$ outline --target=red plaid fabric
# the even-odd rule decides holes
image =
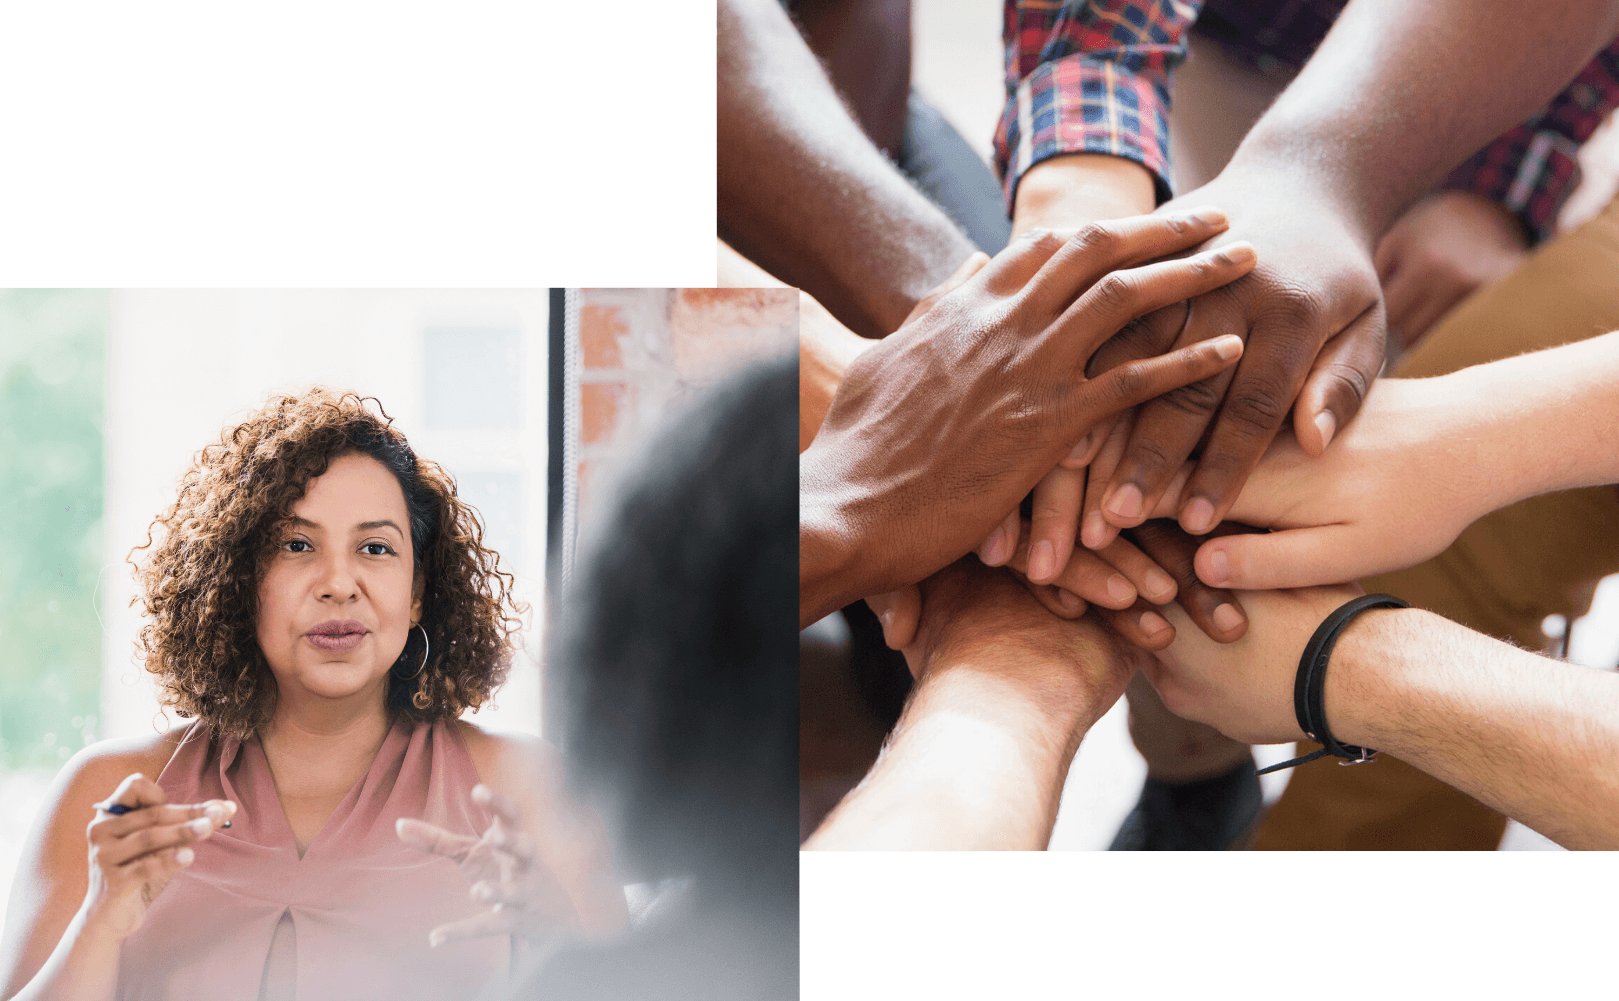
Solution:
[[[1010,206],[1020,176],[1039,161],[1064,153],[1093,152],[1122,156],[1142,164],[1155,178],[1159,200],[1168,199],[1168,113],[1171,72],[1185,58],[1185,34],[1193,27],[1239,60],[1266,72],[1302,63],[1320,42],[1347,0],[1057,0],[1005,0],[1004,13],[1007,102],[995,138],[996,164]],[[1478,192],[1515,212],[1535,239],[1550,235],[1561,205],[1578,183],[1577,151],[1619,102],[1619,43],[1618,39],[1583,69],[1576,79],[1534,117],[1503,134],[1453,170],[1441,186]]]

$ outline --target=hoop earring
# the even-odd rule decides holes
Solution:
[[[424,668],[430,649],[430,640],[424,628],[418,622],[413,628],[420,629],[424,638],[424,651],[421,662],[416,671],[409,675],[400,675],[402,680],[410,680],[418,677]]]

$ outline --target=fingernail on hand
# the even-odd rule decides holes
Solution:
[[[1214,609],[1211,617],[1216,628],[1223,633],[1231,632],[1243,624],[1244,618],[1235,606],[1229,603],[1222,603]]]
[[[436,948],[442,945],[448,939],[445,935],[435,932],[430,935],[429,941],[431,947]]]
[[[478,899],[482,901],[488,901],[493,899],[495,895],[493,888],[486,883],[480,883],[473,887],[473,895]]]
[[[1257,252],[1253,245],[1245,242],[1239,242],[1223,247],[1217,253],[1215,259],[1223,263],[1238,265],[1251,263],[1257,259]]]
[[[1240,336],[1234,335],[1224,335],[1214,340],[1212,346],[1217,356],[1224,361],[1229,361],[1240,356],[1244,348],[1244,344]]]
[[[1180,523],[1187,532],[1194,534],[1203,534],[1214,527],[1214,508],[1211,502],[1204,498],[1198,497],[1191,500],[1182,511]]]
[[[1118,574],[1114,574],[1107,580],[1106,585],[1109,596],[1116,603],[1123,606],[1134,602],[1136,595],[1135,589],[1126,578]]]
[[[181,865],[187,865],[194,861],[195,856],[193,850],[189,848],[180,848],[176,853],[176,861]]]
[[[1209,575],[1205,582],[1213,586],[1226,586],[1229,579],[1229,561],[1226,553],[1221,549],[1213,549],[1207,559]]]
[[[1094,510],[1085,516],[1084,522],[1081,533],[1081,543],[1090,549],[1099,549],[1105,544],[1106,522],[1104,517],[1100,510]]]
[[[204,836],[212,831],[213,828],[211,819],[204,817],[190,821],[188,825],[198,837]]]
[[[1103,507],[1116,518],[1122,520],[1134,520],[1140,517],[1143,507],[1143,499],[1141,491],[1136,485],[1127,483],[1116,489]]]
[[[1143,633],[1149,637],[1156,637],[1171,628],[1168,622],[1161,616],[1150,610],[1142,612],[1138,621]]]
[[[1004,550],[1004,529],[997,527],[981,548],[979,553],[981,561],[988,566],[999,566],[1005,562]]]
[[[1144,576],[1143,583],[1143,593],[1150,600],[1156,603],[1164,603],[1171,599],[1177,590],[1174,580],[1169,575],[1158,569],[1148,570]]]
[[[1057,595],[1059,603],[1067,613],[1077,615],[1083,608],[1083,601],[1076,595],[1064,588],[1057,588]]]
[[[1316,417],[1314,422],[1321,435],[1323,450],[1332,439],[1336,430],[1336,420],[1332,412],[1324,411]]]
[[[1229,221],[1226,213],[1221,209],[1211,206],[1206,206],[1191,210],[1186,214],[1190,218],[1208,225],[1225,225]]]
[[[1028,577],[1038,583],[1045,583],[1055,576],[1055,558],[1053,544],[1047,540],[1040,540],[1030,552],[1028,566]]]
[[[1085,459],[1089,450],[1095,431],[1093,430],[1085,435],[1071,450],[1067,458],[1075,463]]]

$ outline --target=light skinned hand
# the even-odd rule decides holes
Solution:
[[[1528,255],[1528,244],[1521,222],[1501,205],[1468,191],[1440,191],[1426,198],[1405,212],[1380,241],[1373,259],[1383,288],[1390,338],[1406,349],[1418,342],[1445,314],[1478,289],[1504,277],[1521,265]]]
[[[970,555],[921,583],[918,593],[917,624],[902,649],[914,677],[921,681],[942,664],[992,675],[1044,705],[1086,718],[1098,717],[1122,695],[1131,675],[1150,658],[1132,649],[1091,618],[1063,619],[1048,613],[1006,569],[988,568]],[[1068,670],[1054,674],[1048,668],[1030,669],[1030,663],[1047,664],[1060,661]],[[880,619],[888,609],[880,597],[873,606]]]
[[[87,829],[89,856],[89,885],[83,907],[88,924],[121,941],[140,927],[148,909],[177,872],[194,862],[193,844],[205,839],[235,815],[236,804],[226,800],[210,800],[200,804],[170,805],[161,786],[138,772],[127,776],[107,799],[97,805],[96,817]],[[131,809],[118,816],[105,808],[117,804]]]
[[[1261,264],[1246,277],[1191,299],[1188,309],[1168,310],[1157,322],[1137,324],[1117,351],[1100,351],[1092,369],[1114,363],[1120,350],[1128,357],[1232,333],[1246,338],[1245,356],[1237,367],[1139,406],[1126,445],[1109,482],[1098,493],[1102,517],[1116,527],[1133,527],[1152,515],[1185,461],[1200,448],[1193,474],[1171,499],[1171,509],[1185,531],[1203,535],[1225,518],[1245,481],[1291,413],[1295,437],[1316,455],[1353,416],[1383,363],[1385,328],[1380,288],[1371,253],[1371,235],[1360,230],[1361,223],[1323,198],[1310,182],[1279,167],[1229,169],[1207,185],[1161,206],[1159,212],[1175,212],[1190,204],[1215,203],[1227,208],[1232,226],[1208,245],[1239,239],[1255,244]],[[1151,334],[1169,340],[1150,344]]]
[[[1240,339],[1229,337],[1123,365],[1093,380],[1083,370],[1093,350],[1134,317],[1229,282],[1254,267],[1253,248],[1240,245],[1179,260],[1141,264],[1205,240],[1224,224],[1217,211],[1192,215],[1140,217],[1092,225],[1071,236],[1030,232],[914,321],[863,353],[846,374],[818,436],[801,458],[801,525],[829,545],[836,565],[817,568],[825,579],[805,586],[800,619],[806,623],[862,594],[882,592],[923,579],[973,549],[1090,430],[1118,411],[1229,367],[1240,355]]]
[[[563,888],[537,859],[534,838],[522,829],[521,811],[511,799],[479,783],[472,791],[473,800],[490,808],[494,819],[481,837],[454,834],[428,822],[405,817],[396,821],[396,833],[405,843],[456,862],[468,882],[471,898],[490,905],[490,909],[473,917],[434,928],[428,938],[433,948],[451,942],[491,935],[510,934],[532,943],[555,938],[560,934],[577,931],[579,923],[574,905]]]
[[[1251,625],[1241,640],[1225,644],[1215,642],[1198,629],[1178,628],[1175,642],[1153,655],[1153,662],[1142,668],[1170,712],[1182,718],[1208,724],[1234,740],[1252,744],[1272,744],[1307,739],[1298,726],[1294,705],[1294,686],[1299,660],[1313,633],[1331,612],[1363,591],[1356,585],[1243,593]],[[1175,626],[1190,625],[1177,607],[1165,612]],[[1333,706],[1330,697],[1324,706],[1330,728]]]
[[[1441,553],[1467,526],[1491,509],[1488,473],[1473,457],[1478,435],[1459,422],[1450,396],[1463,389],[1454,379],[1380,379],[1359,415],[1319,458],[1310,456],[1289,433],[1278,436],[1230,512],[1232,518],[1250,525],[1274,529],[1271,533],[1226,536],[1203,543],[1194,559],[1198,577],[1210,585],[1244,590],[1299,587],[1346,582],[1415,565]]]

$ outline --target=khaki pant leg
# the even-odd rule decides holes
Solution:
[[[1415,568],[1362,581],[1369,592],[1389,592],[1474,629],[1530,649],[1543,649],[1542,620],[1553,613],[1573,619],[1588,610],[1597,581],[1619,570],[1619,493],[1611,486],[1543,495],[1493,513],[1470,526],[1445,553]],[[1619,329],[1619,204],[1617,200],[1593,221],[1543,247],[1516,272],[1465,301],[1400,362],[1396,375],[1430,376]],[[1381,756],[1376,764],[1343,767],[1328,759],[1300,767],[1257,834],[1256,849],[1495,849],[1504,831],[1505,817],[1404,763]]]

